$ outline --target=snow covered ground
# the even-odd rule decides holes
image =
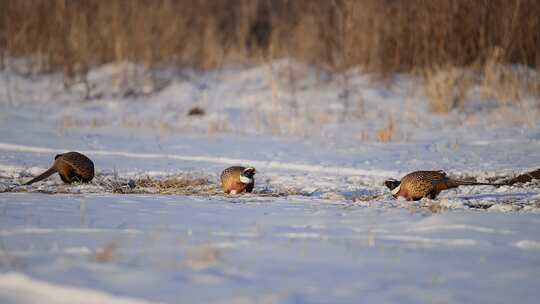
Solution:
[[[419,80],[402,74],[381,83],[355,70],[341,77],[285,60],[264,66],[205,72],[164,69],[150,72],[134,65],[109,65],[93,70],[88,77],[88,86],[76,83],[66,90],[60,77],[46,74],[23,78],[9,69],[0,73],[0,189],[0,251],[0,303],[144,303],[148,302],[185,303],[451,303],[506,302],[535,303],[540,295],[537,282],[540,272],[540,187],[538,182],[497,188],[489,186],[462,187],[442,193],[437,201],[406,202],[392,199],[382,182],[387,178],[398,178],[411,170],[441,169],[458,178],[475,177],[480,181],[500,179],[540,167],[540,104],[533,96],[505,106],[483,97],[473,88],[464,110],[437,115],[429,111]],[[216,185],[220,171],[233,163],[256,166],[256,193],[242,196],[210,195],[117,194],[107,190],[100,181],[144,178],[203,177]],[[19,184],[46,169],[56,153],[79,150],[94,160],[98,174],[95,184],[65,186],[57,176],[28,187]],[[393,127],[392,140],[381,143],[380,133]],[[203,117],[186,115],[195,105],[205,110]]]
[[[110,298],[111,303],[122,302],[115,297],[142,299],[150,302],[191,303],[327,303],[387,302],[392,303],[472,303],[477,302],[505,303],[517,299],[522,303],[536,303],[538,296],[540,239],[538,233],[540,219],[537,215],[454,211],[430,216],[401,209],[378,209],[298,198],[267,200],[254,196],[230,199],[194,198],[171,196],[90,195],[16,194],[0,195],[1,209],[2,267],[0,295],[3,303],[64,302],[73,294],[80,298],[101,296]]]

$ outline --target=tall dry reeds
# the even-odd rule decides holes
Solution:
[[[129,0],[5,0],[0,2],[0,54],[2,65],[7,58],[24,57],[35,71],[62,71],[69,76],[86,72],[89,67],[102,63],[128,60],[150,66],[164,64],[185,65],[206,68],[218,67],[226,63],[250,62],[282,57],[292,57],[308,63],[315,63],[334,70],[340,70],[353,66],[361,66],[368,71],[386,73],[444,66],[461,66],[486,62],[494,48],[503,49],[502,62],[523,64],[539,69],[540,62],[540,2],[536,0],[263,0]]]

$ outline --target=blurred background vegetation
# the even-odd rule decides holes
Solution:
[[[386,75],[390,73],[423,70],[443,66],[482,66],[496,58],[498,62],[522,64],[538,70],[540,66],[540,1],[536,0],[92,0],[1,0],[0,5],[0,65],[5,66],[8,58],[25,58],[34,71],[45,72],[62,71],[67,77],[86,73],[91,67],[109,62],[130,61],[151,67],[163,65],[189,66],[204,69],[216,68],[229,64],[257,63],[285,57],[337,71],[360,65],[365,71]]]

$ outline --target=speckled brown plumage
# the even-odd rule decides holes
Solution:
[[[245,192],[252,192],[254,185],[254,180],[253,176],[255,173],[255,169],[251,167],[233,166],[228,168],[227,168],[221,173],[221,177],[222,187],[224,192],[233,194]],[[240,176],[245,172],[250,175],[251,181],[250,183],[244,183],[240,180]]]
[[[408,174],[403,177],[400,182],[396,181],[386,181],[387,187],[393,190],[393,196],[396,197],[402,196],[408,200],[419,200],[425,197],[432,199],[435,199],[440,192],[447,189],[455,188],[462,185],[489,185],[498,186],[501,184],[481,183],[457,180],[452,179],[446,176],[446,173],[442,171],[417,171]]]
[[[67,153],[56,155],[54,163],[47,171],[27,182],[25,185],[29,185],[44,179],[55,173],[59,174],[63,182],[67,183],[78,182],[82,182],[86,183],[91,181],[94,176],[94,164],[89,158],[82,154],[77,152],[67,152]]]

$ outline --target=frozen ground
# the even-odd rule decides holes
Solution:
[[[88,93],[82,84],[74,84],[67,92],[59,78],[52,76],[21,77],[9,70],[0,74],[0,192],[0,249],[0,303],[137,303],[154,302],[179,303],[386,303],[451,303],[506,302],[535,303],[540,295],[537,280],[540,275],[540,187],[538,183],[500,187],[463,187],[442,193],[437,201],[425,200],[415,203],[392,199],[381,182],[417,169],[442,169],[457,177],[475,177],[480,181],[510,176],[540,167],[540,105],[534,97],[504,107],[472,90],[464,111],[440,115],[430,113],[416,79],[401,75],[381,84],[353,71],[343,78],[282,60],[268,66],[207,72],[162,70],[151,73],[131,65],[101,67],[88,76]],[[250,164],[258,168],[256,194],[242,196],[204,195],[115,194],[100,185],[99,180],[150,177],[158,179],[182,176],[206,177],[215,185],[220,171],[230,164]],[[99,175],[93,185],[64,186],[58,176],[26,188],[18,185],[47,168],[55,154],[71,150],[81,151],[94,159]],[[383,143],[377,140],[381,130],[388,130],[390,122],[394,125],[393,141]],[[202,118],[185,115],[195,105],[207,112]]]

